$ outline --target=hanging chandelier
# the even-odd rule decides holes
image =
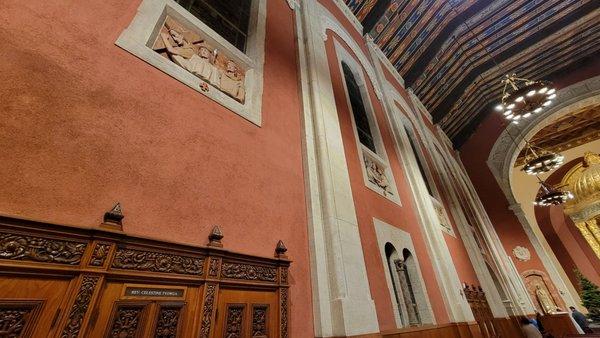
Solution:
[[[544,182],[538,177],[539,182],[542,188],[540,192],[536,198],[534,204],[538,206],[560,205],[575,197],[570,191],[562,191]]]
[[[530,175],[536,175],[548,172],[561,166],[564,160],[564,156],[535,146],[526,141],[525,152],[525,164],[521,170]]]
[[[542,112],[545,108],[551,105],[552,100],[556,98],[556,91],[548,81],[534,81],[522,78],[518,78],[515,74],[505,76],[502,82],[504,86],[502,98],[502,103],[496,106],[496,110],[503,113],[506,119],[507,119],[518,125],[520,119],[525,119],[534,114]]]

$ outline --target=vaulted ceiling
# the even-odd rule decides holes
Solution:
[[[458,148],[464,143],[483,119],[494,112],[492,107],[498,102],[502,92],[501,78],[510,72],[534,80],[552,80],[574,69],[590,62],[597,57],[600,45],[600,1],[596,0],[344,0],[404,79],[407,88],[411,88],[432,114],[435,123],[439,123]]]

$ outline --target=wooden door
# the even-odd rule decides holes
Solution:
[[[213,338],[274,338],[279,337],[276,323],[278,323],[277,298],[277,292],[221,289],[219,292],[216,319],[216,325]]]
[[[186,314],[195,306],[189,306],[191,298],[194,303],[197,292],[184,286],[168,286],[149,284],[131,284],[110,282],[102,289],[101,298],[92,316],[89,337],[122,338],[145,338],[149,337],[164,338],[191,337],[193,316]],[[165,293],[170,292],[176,295],[166,297],[160,294],[161,289]],[[139,291],[132,294],[131,290]]]
[[[57,329],[56,325],[64,311],[64,304],[71,280],[50,278],[45,279],[12,277],[7,279],[0,279],[0,337],[48,337],[50,333]]]

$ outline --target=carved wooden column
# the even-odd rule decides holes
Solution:
[[[64,319],[60,326],[62,328],[60,336],[62,338],[69,338],[84,337],[82,328],[86,328],[91,316],[91,308],[98,297],[99,291],[101,289],[104,277],[100,275],[85,274],[78,277],[77,288],[78,290],[74,299],[68,305],[69,313]]]

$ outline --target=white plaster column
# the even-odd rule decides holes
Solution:
[[[334,98],[326,52],[319,20],[318,5],[315,0],[304,0],[296,10],[297,29],[300,57],[301,82],[304,108],[304,161],[306,180],[309,228],[313,300],[314,306],[315,335],[319,337],[348,336],[379,332],[379,328],[374,304],[370,292],[348,171],[336,106]]]

